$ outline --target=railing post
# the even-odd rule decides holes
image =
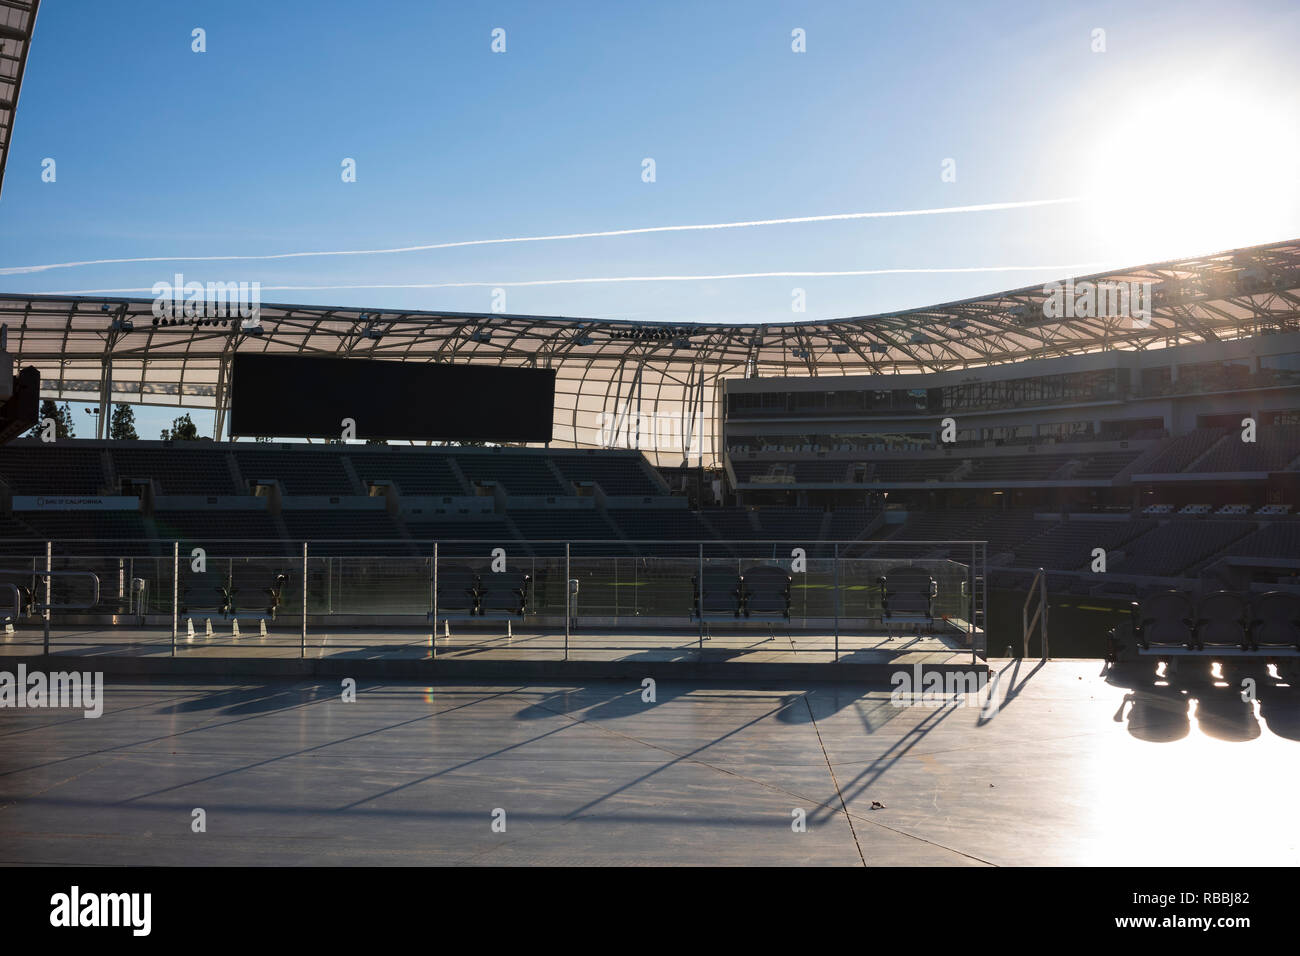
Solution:
[[[171,655],[175,656],[177,642],[179,607],[179,541],[173,541],[173,580],[171,646]]]
[[[834,625],[834,637],[835,645],[834,660],[838,664],[839,656],[839,628],[840,606],[840,566],[837,542],[833,546],[833,603]]]
[[[45,606],[43,617],[44,621],[44,654],[49,656],[51,637],[50,630],[51,626],[52,584],[52,541],[46,542]]]
[[[569,644],[571,621],[572,600],[571,585],[571,551],[570,542],[566,541],[565,546],[564,604],[565,612],[565,630],[563,660],[567,662],[569,658]]]
[[[1048,636],[1048,606],[1046,586],[1046,578],[1044,570],[1040,568],[1039,572],[1042,576],[1040,586],[1040,605],[1041,625],[1042,659],[1046,661],[1049,655]]]
[[[975,619],[975,607],[976,603],[975,590],[976,560],[976,543],[972,540],[971,547],[971,560],[968,577],[970,582],[970,591],[967,611],[969,618],[969,635],[972,656],[971,663],[973,668],[977,658],[976,648]]]
[[[703,585],[703,543],[699,541],[698,548],[697,589],[697,615],[699,623],[699,652],[702,658],[703,648],[704,630]]]
[[[437,598],[438,594],[438,577],[439,545],[435,540],[433,550],[432,582],[431,609],[432,607],[431,620],[430,643],[431,657],[436,658],[437,614],[438,608]]]
[[[307,615],[308,601],[307,597],[308,579],[308,542],[304,541],[302,551],[302,615],[301,626],[300,657],[305,659],[307,647]]]
[[[982,541],[979,546],[980,562],[981,586],[980,626],[981,630],[982,648],[987,659],[988,653],[988,622],[989,614],[987,590],[988,586],[987,541]]]

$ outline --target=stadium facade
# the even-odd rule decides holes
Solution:
[[[951,375],[1010,364],[1104,353],[1145,352],[1198,342],[1211,345],[1300,329],[1300,242],[1292,241],[1116,271],[1072,280],[1072,292],[1122,289],[1147,290],[1139,309],[1111,310],[1102,295],[1099,308],[1062,310],[1058,282],[914,310],[834,320],[748,325],[662,325],[613,320],[261,304],[252,320],[226,301],[216,311],[206,304],[206,284],[183,309],[160,316],[155,299],[0,295],[0,322],[7,324],[16,369],[32,365],[41,371],[43,397],[99,403],[101,430],[113,402],[214,409],[218,435],[224,435],[230,403],[230,363],[236,352],[286,353],[424,362],[483,363],[554,368],[557,376],[553,447],[639,447],[655,465],[712,467],[722,464],[722,397],[727,380],[816,379],[830,377]]]

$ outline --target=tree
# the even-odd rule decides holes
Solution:
[[[76,437],[70,406],[66,403],[60,407],[53,399],[44,399],[41,404],[39,420],[27,437],[38,438],[42,435],[45,419],[53,419],[55,423],[55,436],[57,440]]]
[[[110,421],[109,438],[113,440],[139,440],[139,437],[134,427],[135,421],[133,409],[130,405],[119,404],[114,407]]]
[[[163,429],[160,436],[162,440],[171,441],[194,441],[200,439],[197,428],[191,419],[191,415],[187,413],[174,419],[170,431]]]

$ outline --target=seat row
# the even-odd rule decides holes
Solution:
[[[702,574],[691,577],[695,596],[692,611],[692,620],[734,620],[742,618],[765,617],[790,621],[791,576],[784,568],[773,565],[762,565],[747,570],[742,574],[732,570],[717,568],[704,570]]]
[[[439,568],[435,590],[436,610],[430,615],[431,619],[472,618],[516,619],[524,616],[528,604],[530,577],[527,573],[511,568],[496,572],[464,566]]]
[[[1276,591],[1250,596],[1222,590],[1195,597],[1186,592],[1172,589],[1154,592],[1133,603],[1128,624],[1111,632],[1108,639],[1107,659],[1113,661],[1125,658],[1125,651],[1132,650],[1137,654],[1164,657],[1180,655],[1289,657],[1300,656],[1300,594]]]

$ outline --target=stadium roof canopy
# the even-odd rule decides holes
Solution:
[[[35,23],[39,0],[0,0],[0,189],[2,189],[5,168],[8,156],[14,116]]]
[[[936,371],[1119,349],[1148,349],[1300,329],[1300,239],[1084,277],[1075,282],[1152,283],[1153,306],[1150,324],[1115,315],[1064,318],[1045,315],[1046,288],[1038,286],[897,313],[828,320],[754,324],[657,324],[615,320],[262,304],[257,332],[238,318],[156,319],[153,299],[0,295],[0,322],[8,324],[8,347],[18,366],[35,365],[41,371],[43,396],[100,403],[102,424],[111,402],[215,408],[219,435],[229,406],[228,376],[231,356],[237,352],[296,353],[409,361],[472,362],[557,368],[554,445],[597,448],[605,437],[649,416],[668,421],[678,447],[647,452],[662,465],[714,460],[719,383],[725,378],[883,374]]]

